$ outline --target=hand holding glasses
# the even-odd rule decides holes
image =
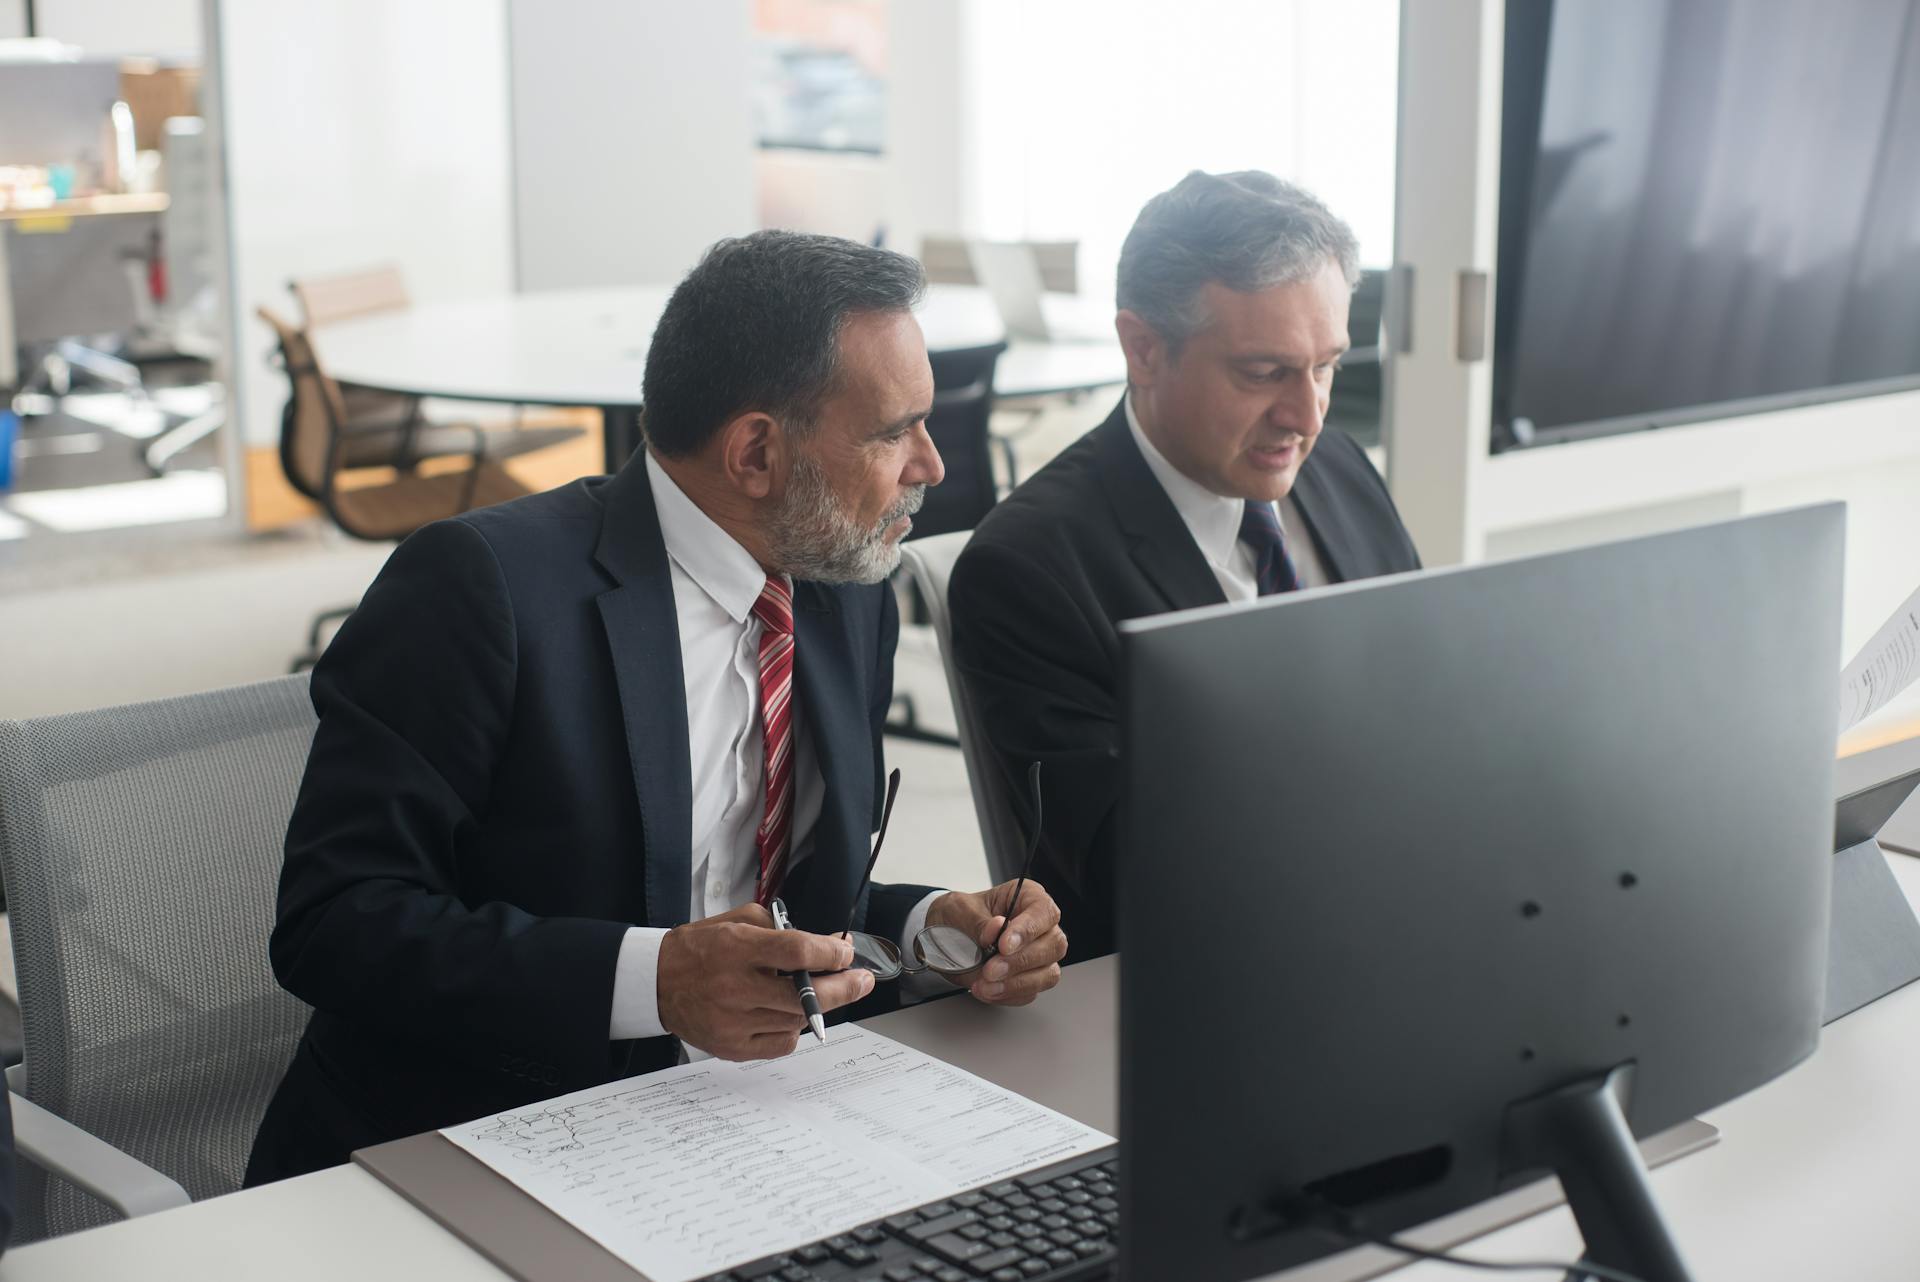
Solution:
[[[976,979],[982,966],[999,952],[1000,943],[1020,901],[1038,847],[1042,816],[1038,760],[1029,769],[1028,782],[1034,808],[1034,825],[1020,876],[1001,914],[1002,923],[989,947],[961,928],[949,925],[929,925],[918,933],[912,943],[912,958],[905,958],[895,941],[851,928],[861,897],[865,892],[884,842],[901,777],[899,769],[891,771],[880,827],[866,873],[855,894],[846,932],[854,948],[853,967],[870,970],[877,982],[930,971],[964,988]]]

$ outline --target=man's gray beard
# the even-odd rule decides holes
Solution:
[[[898,520],[920,510],[926,486],[916,486],[871,528],[860,528],[843,509],[823,468],[809,454],[797,453],[787,489],[769,522],[770,554],[778,567],[796,579],[826,583],[877,583],[888,577],[900,563],[900,543],[886,540],[886,532]]]

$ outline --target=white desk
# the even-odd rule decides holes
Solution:
[[[1920,1144],[1920,986],[1914,984],[1829,1027],[1815,1057],[1782,1078],[1706,1117],[1724,1132],[1720,1144],[1655,1171],[1651,1180],[1693,1270],[1702,1281],[1729,1279],[1858,1282],[1909,1282],[1920,1273],[1920,1215],[1914,1211],[1914,1148]],[[358,1167],[348,1166],[20,1249],[0,1261],[0,1282],[103,1282],[123,1278],[154,1282],[239,1282],[243,1279],[384,1281],[503,1282],[506,1276]],[[1489,1236],[1465,1250],[1489,1258],[1573,1259],[1580,1245],[1569,1214],[1559,1209]],[[1440,1265],[1418,1265],[1393,1275],[1408,1282],[1460,1282],[1460,1271]],[[1920,901],[1920,859],[1894,857],[1894,870],[1910,901]],[[987,1018],[1044,1019],[1045,1002],[1023,1012],[986,1012]]]
[[[605,415],[608,468],[615,469],[637,443],[642,379],[647,349],[671,289],[660,286],[557,291],[420,305],[322,326],[312,336],[327,372],[340,381],[407,394],[503,403],[594,406]],[[1016,343],[1002,356],[995,382],[996,394],[1009,397],[1083,390],[1124,382],[1125,367],[1117,339],[1108,342]],[[988,294],[979,288],[935,285],[916,312],[931,351],[948,351],[999,343],[1006,334]]]

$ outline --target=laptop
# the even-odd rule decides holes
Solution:
[[[1048,342],[1111,342],[1115,336],[1112,307],[1079,295],[1047,295],[1031,245],[1025,243],[968,240],[967,247],[976,278],[991,297],[1011,338]]]

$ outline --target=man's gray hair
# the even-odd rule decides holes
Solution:
[[[1349,227],[1308,191],[1268,173],[1252,170],[1214,175],[1196,170],[1145,204],[1122,246],[1117,275],[1117,307],[1136,313],[1176,351],[1208,322],[1200,290],[1214,280],[1237,292],[1254,292],[1311,278],[1329,263],[1338,266],[1350,289],[1360,281],[1357,240]]]

